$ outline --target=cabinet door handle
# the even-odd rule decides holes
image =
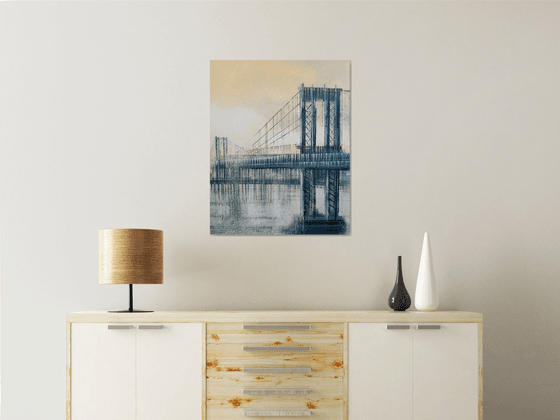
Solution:
[[[441,329],[441,325],[425,325],[419,324],[417,327],[418,330],[425,329]]]
[[[294,329],[303,330],[307,330],[311,329],[311,325],[304,325],[300,324],[292,325],[270,325],[266,324],[258,325],[250,324],[248,325],[243,325],[243,330],[290,330]]]
[[[139,325],[139,329],[162,329],[165,327],[162,325]]]
[[[303,395],[312,393],[310,389],[244,389],[242,394],[257,395]]]
[[[311,372],[311,368],[243,368],[243,371],[249,373],[282,373],[303,372]]]
[[[311,347],[305,346],[295,346],[291,347],[285,346],[281,347],[261,346],[244,346],[243,349],[245,351],[269,351],[290,352],[294,351],[296,352],[303,351],[301,352],[307,351],[311,351]]]
[[[410,329],[410,325],[391,324],[387,324],[386,327],[387,330],[401,330]]]
[[[131,325],[121,325],[118,324],[114,325],[108,325],[108,329],[127,329],[131,329],[134,327]]]
[[[244,415],[247,416],[262,417],[260,416],[272,417],[276,417],[299,416],[311,416],[311,410],[252,410],[250,411],[244,411]]]

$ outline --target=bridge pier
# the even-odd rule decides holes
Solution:
[[[311,220],[316,212],[316,203],[315,178],[314,170],[310,169],[302,169],[301,184],[301,214],[304,221]]]
[[[327,214],[327,221],[333,221],[337,220],[338,216],[339,206],[339,194],[340,174],[340,170],[329,170],[327,174],[326,181],[325,202],[325,206]]]
[[[227,177],[227,170],[226,166],[224,162],[228,154],[228,142],[227,137],[215,137],[215,175],[216,179],[221,180],[225,180]]]

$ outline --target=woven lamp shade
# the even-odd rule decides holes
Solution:
[[[99,231],[99,284],[163,284],[163,231],[148,229],[107,229]]]

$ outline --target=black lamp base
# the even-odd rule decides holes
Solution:
[[[129,307],[128,309],[118,310],[111,310],[106,312],[113,313],[149,313],[154,311],[148,310],[141,310],[133,309],[133,285],[129,283]]]
[[[146,313],[153,312],[155,311],[147,310],[139,310],[135,309],[131,310],[127,309],[122,309],[124,310],[110,310],[106,312],[113,313]]]

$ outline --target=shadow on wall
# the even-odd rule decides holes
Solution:
[[[488,403],[488,409],[502,414],[506,418],[550,418],[551,407],[556,407],[560,413],[558,369],[558,354],[560,354],[560,336],[557,332],[557,324],[553,321],[560,318],[560,309],[557,304],[558,291],[553,290],[557,273],[550,271],[552,267],[539,259],[539,255],[524,255],[513,248],[495,259],[493,265],[500,268],[486,276],[487,289],[481,296],[480,308],[484,308],[484,364],[491,367],[491,371],[485,370],[484,389],[485,399]],[[508,392],[503,394],[499,391],[503,384],[508,384]],[[537,400],[538,404],[528,403]]]

